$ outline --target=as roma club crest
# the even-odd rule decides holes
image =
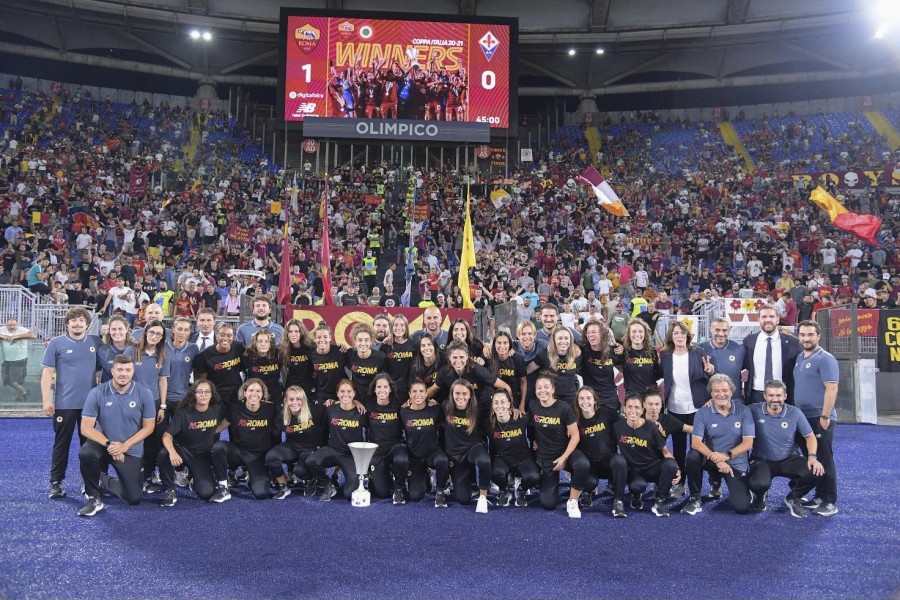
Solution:
[[[321,38],[321,31],[308,23],[294,30],[295,41],[300,50],[305,54],[310,54],[317,46]]]

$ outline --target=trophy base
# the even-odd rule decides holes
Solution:
[[[366,507],[370,505],[371,495],[369,491],[365,490],[358,490],[353,491],[351,500],[352,506],[357,507]]]

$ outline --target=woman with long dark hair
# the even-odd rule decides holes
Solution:
[[[509,385],[472,360],[468,348],[463,342],[454,341],[447,344],[446,353],[449,364],[442,367],[435,382],[428,391],[429,398],[435,397],[438,401],[445,399],[453,383],[459,379],[464,379],[472,385],[473,392],[477,391],[476,400],[480,420],[486,419],[489,412],[493,388],[503,389],[511,393]]]
[[[425,495],[429,469],[434,469],[436,486],[435,495],[435,507],[444,509],[447,505],[445,493],[449,477],[449,460],[444,450],[440,448],[440,430],[443,423],[443,412],[440,405],[430,404],[427,399],[427,387],[423,381],[412,381],[409,390],[409,400],[400,411],[400,417],[404,430],[407,449],[406,464],[403,463],[404,455],[396,456],[394,464],[396,472],[395,487],[402,490],[408,484],[409,501],[420,501]]]
[[[513,406],[523,413],[526,411],[525,399],[527,392],[527,383],[525,362],[519,354],[513,352],[513,339],[506,331],[500,331],[494,338],[491,348],[491,356],[487,366],[488,370],[510,387]]]
[[[590,321],[584,325],[582,332],[582,363],[581,372],[583,385],[591,388],[595,392],[601,407],[618,414],[621,406],[619,401],[618,387],[615,381],[615,369],[614,350],[617,344],[612,333],[606,325],[597,321]]]
[[[492,464],[492,480],[499,488],[497,499],[497,506],[510,506],[511,496],[509,489],[509,475],[517,475],[522,479],[515,491],[515,506],[527,506],[527,492],[538,485],[540,480],[540,471],[532,455],[527,435],[528,419],[524,413],[517,418],[513,417],[513,403],[509,393],[504,390],[498,390],[493,394],[490,422],[489,441]]]
[[[451,474],[455,495],[459,504],[466,505],[471,503],[470,487],[477,469],[477,482],[479,494],[476,506],[476,513],[487,513],[488,509],[487,495],[491,480],[491,460],[485,441],[485,435],[478,417],[478,406],[473,385],[465,379],[456,379],[450,387],[450,394],[443,407],[445,418],[445,449],[451,465]],[[450,345],[459,343],[454,341]]]
[[[398,398],[407,398],[410,382],[415,379],[412,374],[412,369],[419,346],[410,338],[409,321],[402,315],[395,315],[390,321],[390,334],[382,344],[382,352],[386,353],[387,365],[387,372],[391,378]]]
[[[425,332],[420,336],[416,346],[416,352],[409,375],[411,382],[416,380],[424,382],[428,388],[435,383],[440,369],[443,365],[437,343],[434,338],[430,333]]]
[[[175,467],[186,466],[192,481],[191,488],[200,499],[220,503],[230,498],[227,486],[227,462],[221,454],[217,456],[212,451],[219,434],[226,426],[224,419],[225,408],[213,384],[206,380],[199,380],[192,385],[187,394],[179,404],[162,437],[162,446],[157,455],[161,478],[165,494],[161,506],[168,507],[174,506],[177,501],[175,489]],[[160,321],[152,321],[148,328],[154,327]]]
[[[625,394],[641,394],[648,388],[656,385],[663,375],[658,353],[652,344],[652,333],[648,325],[642,320],[634,318],[629,321],[622,344],[614,349],[615,357],[614,362],[623,371]]]
[[[305,393],[307,399],[312,398],[315,386],[313,366],[310,360],[310,354],[313,350],[313,340],[311,334],[300,320],[292,319],[285,324],[285,333],[280,343],[279,350],[280,358],[285,375],[284,389],[298,385]]]
[[[397,478],[400,465],[405,470],[409,460],[399,455],[407,455],[407,448],[403,444],[403,430],[399,415],[400,406],[395,394],[390,375],[381,373],[374,377],[366,406],[368,419],[367,439],[379,446],[371,461],[369,482],[370,490],[374,496],[382,498],[388,497],[393,483]],[[402,487],[394,485],[393,504],[405,504],[405,498]]]
[[[254,333],[241,359],[242,368],[244,372],[245,381],[254,378],[260,379],[266,386],[268,392],[267,399],[272,403],[276,413],[280,412],[282,399],[281,376],[282,365],[278,348],[275,343],[275,335],[267,329],[260,329]]]

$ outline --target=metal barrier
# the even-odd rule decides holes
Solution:
[[[10,318],[15,318],[20,325],[29,329],[34,330],[34,325],[33,320],[34,306],[38,299],[37,295],[20,285],[0,285],[0,315],[5,325],[5,321]]]

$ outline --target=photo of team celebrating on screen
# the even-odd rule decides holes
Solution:
[[[389,65],[385,59],[373,60],[370,70],[361,66],[362,57],[358,54],[353,66],[345,69],[336,68],[332,59],[329,63],[331,77],[328,84],[329,112],[330,117],[428,120],[465,122],[467,118],[467,99],[468,79],[466,70],[463,66],[454,72],[440,67],[433,58],[424,69],[411,57],[402,65],[395,59]]]

